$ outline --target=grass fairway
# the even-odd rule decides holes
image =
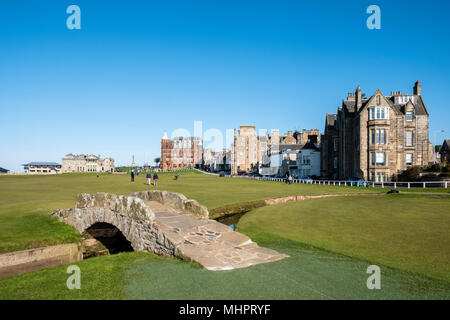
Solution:
[[[267,264],[229,271],[209,271],[194,264],[156,256],[149,253],[121,253],[116,255],[94,258],[76,263],[81,269],[81,290],[69,290],[66,286],[67,275],[65,265],[6,278],[0,280],[0,299],[191,299],[198,300],[221,299],[322,299],[326,300],[335,299],[450,299],[450,284],[384,267],[382,271],[381,290],[367,290],[366,283],[368,275],[366,271],[369,263],[285,240],[272,237],[265,243],[275,249],[289,254],[290,258]]]
[[[81,290],[69,290],[66,286],[67,275],[65,265],[0,279],[0,299],[277,299],[450,299],[449,269],[449,198],[445,195],[400,195],[365,197],[339,197],[309,200],[257,209],[244,216],[237,227],[260,244],[291,255],[284,260],[237,270],[216,272],[208,271],[194,264],[144,253],[135,252],[88,259],[77,263],[81,269]],[[129,176],[119,175],[71,174],[54,176],[12,176],[0,177],[0,250],[8,251],[61,242],[72,242],[79,237],[73,229],[51,218],[48,214],[57,208],[73,206],[76,194],[83,192],[110,192],[121,194],[156,188],[145,184],[145,176],[138,175],[135,183],[129,183]],[[174,181],[171,174],[161,174],[158,189],[180,192],[205,204],[211,209],[226,205],[296,194],[310,195],[315,194],[363,192],[380,192],[374,189],[309,185],[288,185],[278,183],[214,177],[195,173],[183,173],[178,181]],[[367,268],[371,264],[382,265],[382,290],[367,290]]]
[[[442,196],[399,195],[376,197],[344,197],[317,199],[255,209],[240,220],[238,229],[256,241],[267,242],[272,237],[281,237],[292,241],[309,245],[374,263],[424,275],[450,282],[450,198]]]
[[[107,192],[126,195],[136,191],[159,189],[183,193],[189,198],[195,199],[211,209],[225,205],[276,197],[299,194],[303,195],[352,192],[359,193],[371,193],[380,191],[367,188],[322,186],[298,184],[294,185],[288,185],[281,183],[258,181],[251,181],[244,179],[223,178],[192,172],[182,172],[178,181],[174,181],[172,173],[160,174],[158,186],[147,186],[144,174],[137,176],[135,182],[131,184],[129,175],[112,175],[104,174],[97,178],[95,174],[71,174],[40,176],[36,175],[0,176],[0,253],[76,241],[78,236],[73,229],[49,217],[50,213],[58,208],[73,207],[76,195],[82,193]]]

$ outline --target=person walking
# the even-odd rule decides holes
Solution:
[[[151,178],[152,176],[150,172],[149,173],[148,172],[146,176],[148,183],[148,185],[151,185]]]
[[[131,182],[134,182],[134,179],[135,175],[133,169],[131,172]]]
[[[157,185],[158,177],[157,173],[155,172],[153,175],[154,185],[156,186]]]
[[[292,175],[289,175],[289,184],[292,184],[293,180],[293,179]]]

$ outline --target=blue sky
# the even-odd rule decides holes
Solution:
[[[253,1],[246,0],[124,1],[34,1],[2,0],[0,8],[0,166],[15,171],[21,170],[20,164],[32,161],[60,161],[66,153],[92,153],[116,158],[116,165],[129,164],[133,153],[139,164],[159,156],[161,135],[181,127],[193,132],[194,120],[202,120],[204,129],[216,128],[223,131],[249,123],[264,129],[276,128],[284,132],[290,129],[317,128],[323,131],[325,113],[334,113],[347,93],[360,85],[364,93],[371,96],[379,87],[386,95],[395,90],[411,94],[414,82],[420,78],[424,98],[430,113],[430,139],[441,141],[450,135],[450,116],[448,106],[450,99],[450,25],[448,1]],[[76,3],[81,9],[81,30],[68,30],[66,26],[66,7]],[[371,3],[381,7],[381,30],[369,30],[366,26],[366,9]],[[445,129],[445,134],[435,132]]]

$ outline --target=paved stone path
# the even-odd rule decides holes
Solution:
[[[175,244],[181,255],[198,263],[209,270],[228,270],[247,267],[253,265],[271,262],[286,258],[288,255],[282,254],[270,249],[260,247],[248,237],[238,232],[233,231],[231,228],[213,220],[206,220],[182,213],[170,207],[165,206],[158,202],[154,201],[145,201],[155,214],[155,220],[161,230],[167,238]]]

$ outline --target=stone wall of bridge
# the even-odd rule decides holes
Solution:
[[[75,228],[80,234],[95,223],[100,222],[108,223],[118,228],[130,243],[135,251],[147,251],[166,256],[175,256],[175,246],[158,228],[153,211],[139,197],[117,195],[106,193],[98,193],[94,194],[79,194],[74,208],[60,209],[56,211],[51,215],[61,221]]]
[[[209,214],[207,209],[196,201],[187,199],[184,195],[165,191],[151,190],[153,191],[137,192],[129,196],[125,196],[106,193],[86,194],[79,194],[74,208],[56,210],[52,215],[61,221],[74,227],[80,234],[91,226],[99,222],[108,223],[118,228],[129,242],[135,251],[147,251],[166,256],[171,256],[194,261],[211,270],[228,270],[247,267],[252,265],[276,261],[286,258],[288,256],[269,249],[260,247],[249,238],[216,221],[208,219]]]

